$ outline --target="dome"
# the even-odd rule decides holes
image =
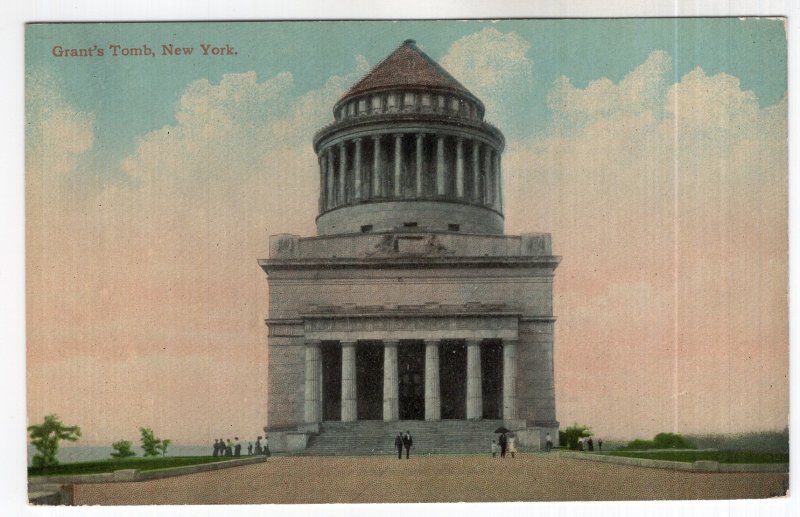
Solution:
[[[349,99],[366,93],[393,90],[423,89],[461,95],[478,104],[482,118],[484,110],[483,103],[440,65],[417,47],[415,40],[407,39],[393,52],[350,88],[335,105],[334,111]]]
[[[331,235],[374,232],[458,232],[480,234],[503,234],[501,156],[505,144],[502,132],[484,121],[484,104],[455,78],[417,47],[413,40],[407,40],[349,89],[333,107],[334,121],[317,132],[313,141],[320,165],[320,193],[317,229],[319,235]]]

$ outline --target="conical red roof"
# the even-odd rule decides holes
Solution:
[[[376,66],[345,93],[337,104],[346,98],[372,91],[415,87],[429,88],[448,91],[465,95],[474,99],[479,100],[441,66],[417,47],[414,40],[405,40],[402,45]]]

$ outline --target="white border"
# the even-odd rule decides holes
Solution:
[[[0,55],[10,81],[1,81],[3,112],[0,148],[4,173],[0,190],[0,298],[0,344],[3,348],[0,364],[3,386],[0,409],[5,417],[0,430],[0,444],[14,444],[3,448],[2,482],[0,486],[0,512],[4,515],[213,515],[234,513],[243,517],[267,513],[281,515],[351,514],[380,515],[436,514],[449,515],[502,513],[508,515],[535,513],[540,516],[583,515],[632,516],[645,514],[655,516],[692,515],[764,516],[800,514],[796,496],[778,500],[735,501],[595,503],[518,503],[467,505],[371,505],[283,506],[97,507],[53,508],[26,506],[24,429],[25,425],[24,184],[24,23],[31,21],[159,21],[273,19],[386,19],[453,18],[677,16],[788,16],[789,54],[790,60],[789,91],[793,93],[798,77],[796,53],[800,26],[800,2],[769,0],[682,0],[641,2],[634,0],[568,0],[535,2],[520,0],[441,0],[403,0],[387,2],[372,0],[350,0],[335,2],[300,0],[270,3],[254,0],[195,1],[185,0],[146,0],[117,2],[98,0],[76,1],[40,0],[0,7]],[[792,201],[798,198],[796,146],[790,146],[790,294],[800,289],[797,272],[797,233],[798,209]],[[797,134],[798,109],[790,93],[789,135]],[[794,447],[800,426],[797,411],[792,411],[790,428]],[[789,356],[793,381],[798,371],[798,353],[795,346]],[[790,296],[790,323],[797,321],[798,310]],[[798,382],[792,382],[790,400],[796,408]],[[794,324],[790,325],[790,342],[796,342],[797,332]],[[800,488],[795,475],[790,480],[793,494]],[[793,475],[799,457],[792,451]]]

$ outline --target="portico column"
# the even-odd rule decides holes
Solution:
[[[361,145],[362,139],[359,138],[354,139],[355,145],[354,168],[354,200],[359,201],[362,196],[362,188],[361,184],[362,180],[361,175],[362,173],[361,168],[362,152]]]
[[[488,145],[484,155],[484,179],[485,177],[483,196],[483,204],[491,204],[492,180],[491,176],[492,172],[492,156],[493,150]]]
[[[373,136],[374,146],[372,181],[372,193],[373,197],[381,197],[381,192],[380,149],[381,149],[380,142],[380,136]]]
[[[441,420],[441,414],[440,383],[439,374],[439,364],[438,341],[433,341],[425,340],[425,420]]]
[[[517,418],[516,405],[517,354],[517,341],[513,340],[503,340],[503,347],[503,419],[507,421],[512,420]]]
[[[321,370],[320,341],[316,340],[306,341],[305,356],[305,401],[304,410],[305,422],[309,424],[317,423],[321,421],[321,407],[319,381],[319,373]]]
[[[419,132],[416,136],[416,194],[417,198],[421,198],[423,194],[422,172],[423,168],[423,150],[424,134]]]
[[[473,143],[472,165],[473,181],[473,199],[477,201],[481,200],[479,191],[480,185],[480,163],[479,159],[480,153],[480,142],[476,140]]]
[[[398,349],[399,341],[386,341],[384,344],[384,362],[383,405],[383,421],[395,421],[399,419],[399,395],[398,372]]]
[[[480,340],[466,340],[467,350],[467,387],[466,414],[468,419],[478,419],[482,418],[483,411],[482,400],[482,382],[480,352]]]
[[[346,195],[346,175],[347,161],[346,146],[344,142],[339,144],[340,154],[340,158],[339,189],[339,194],[338,198],[339,204],[344,204],[347,202]]]
[[[335,206],[334,187],[334,172],[333,149],[329,147],[326,151],[327,158],[326,161],[326,172],[327,190],[326,207],[329,208]]]
[[[402,197],[402,142],[403,134],[395,134],[394,159],[394,185],[393,194],[396,199]]]
[[[341,342],[342,356],[341,395],[341,421],[346,422],[357,421],[357,416],[356,370],[356,342]]]
[[[457,140],[457,145],[456,149],[457,153],[456,168],[456,193],[458,198],[464,198],[464,173],[463,138],[459,137]]]
[[[437,155],[436,176],[437,194],[441,196],[445,195],[445,170],[444,147],[444,136],[437,136]]]

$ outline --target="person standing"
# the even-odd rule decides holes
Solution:
[[[505,433],[502,433],[499,439],[500,451],[500,456],[501,458],[505,458],[507,450],[508,441],[507,437]]]
[[[411,436],[409,431],[406,431],[406,435],[403,439],[403,444],[405,448],[406,452],[406,459],[409,459],[410,449],[411,448],[413,444],[413,440]]]
[[[270,457],[271,456],[271,452],[269,448],[269,442],[268,435],[264,434],[264,442],[263,453],[266,457]]]
[[[234,456],[241,456],[241,449],[242,447],[239,441],[238,437],[235,437],[234,454]]]
[[[592,437],[588,437],[587,439],[587,443],[589,452],[593,452],[593,441]]]
[[[233,455],[233,444],[231,440],[227,438],[227,442],[225,452],[225,456],[230,457],[234,456]]]
[[[398,432],[398,434],[396,438],[395,439],[395,446],[397,450],[398,454],[398,459],[402,459],[402,453],[404,445],[404,438],[402,434],[402,432]]]
[[[251,456],[253,453],[253,446],[252,442],[248,442],[248,449],[247,447],[248,452],[248,456]]]
[[[213,453],[212,455],[213,457],[217,457],[219,453],[219,449],[218,440],[216,439],[214,439],[213,449]]]
[[[584,441],[583,437],[579,437],[578,440],[577,446],[579,452],[583,452],[584,448]]]
[[[598,446],[599,452],[602,452],[602,448],[603,442],[602,438],[598,438]]]
[[[546,436],[546,452],[550,452],[552,448],[553,445],[552,440],[550,433],[547,433]]]
[[[492,457],[495,458],[496,458],[497,450],[497,444],[495,440],[492,440],[491,449]]]
[[[516,447],[515,445],[516,439],[513,435],[508,438],[508,451],[510,454],[513,459],[515,457]]]
[[[255,445],[255,454],[260,456],[263,452],[261,442],[261,436],[258,436]]]

